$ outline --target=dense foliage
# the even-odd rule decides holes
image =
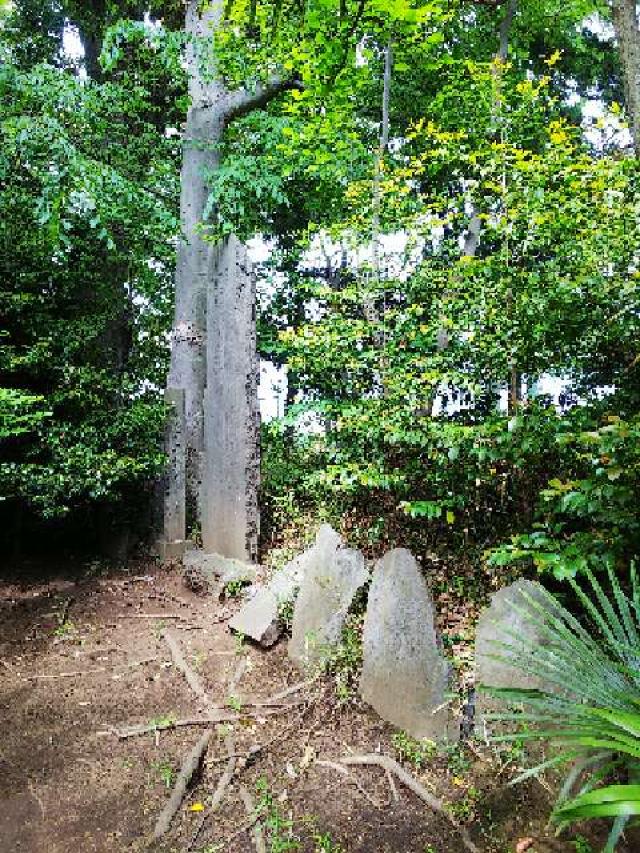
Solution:
[[[45,516],[59,516],[75,509],[137,501],[162,466],[161,431],[163,412],[160,394],[166,371],[166,333],[171,320],[173,239],[176,232],[177,164],[175,143],[164,135],[166,115],[158,116],[163,103],[154,102],[153,79],[164,68],[143,66],[135,86],[131,85],[136,59],[131,50],[128,66],[107,83],[80,78],[60,59],[55,41],[40,62],[27,68],[10,43],[4,44],[0,74],[2,146],[0,158],[0,228],[2,244],[2,335],[0,339],[1,403],[3,453],[0,474],[0,493],[12,507],[27,506]]]
[[[522,563],[566,577],[596,564],[626,565],[639,548],[634,506],[638,495],[638,162],[631,154],[621,67],[611,31],[609,4],[599,0],[488,2],[314,0],[311,4],[227,2],[215,48],[218,67],[232,86],[253,86],[275,71],[295,77],[299,84],[228,126],[207,209],[211,237],[232,231],[269,240],[269,260],[262,266],[259,323],[261,355],[287,370],[287,404],[284,416],[263,428],[263,494],[267,532],[304,510],[355,514],[372,541],[410,528],[442,546],[486,551],[493,567]],[[148,482],[161,464],[158,442],[170,315],[179,153],[176,141],[187,105],[180,3],[106,2],[91,4],[18,0],[2,25],[2,154],[3,305],[0,415],[3,440],[2,494],[50,516],[106,500],[116,503]],[[63,53],[63,35],[75,30],[85,58],[73,61]],[[382,85],[386,59],[391,87]]]

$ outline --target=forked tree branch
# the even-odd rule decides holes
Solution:
[[[265,84],[260,84],[253,90],[241,89],[233,92],[226,98],[225,109],[225,124],[229,123],[248,114],[254,110],[264,108],[275,98],[286,91],[297,90],[301,91],[304,87],[302,81],[295,77],[284,78],[279,75],[274,75]]]

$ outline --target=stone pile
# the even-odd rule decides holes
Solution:
[[[340,644],[345,621],[359,591],[370,582],[362,639],[363,662],[359,688],[361,696],[381,717],[416,738],[441,742],[458,738],[460,729],[451,712],[451,670],[436,632],[434,604],[420,566],[408,550],[399,548],[386,553],[375,565],[371,577],[362,552],[345,547],[338,534],[328,525],[321,525],[313,545],[290,562],[263,586],[256,586],[256,566],[191,549],[184,557],[185,579],[197,590],[220,592],[228,582],[252,583],[248,598],[229,623],[232,630],[268,648],[283,634],[283,609],[293,607],[292,632],[287,654],[293,663],[307,673],[317,672]],[[476,684],[498,687],[546,688],[534,674],[525,674],[511,663],[509,647],[545,641],[537,620],[531,617],[531,601],[549,606],[548,598],[540,584],[521,579],[494,594],[478,623],[476,638]],[[484,724],[483,715],[496,707],[495,701],[480,692],[476,700],[476,723]]]
[[[224,557],[219,554],[209,554],[197,549],[192,549],[185,552],[182,562],[183,566],[183,579],[185,583],[191,590],[200,594],[220,594],[229,583],[250,584],[256,582],[259,567],[242,561]]]

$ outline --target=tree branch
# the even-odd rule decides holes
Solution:
[[[279,95],[287,91],[304,89],[303,83],[296,77],[284,78],[278,75],[274,75],[264,84],[260,84],[252,91],[241,89],[231,93],[226,100],[225,109],[225,124],[242,117],[255,110],[264,108]]]

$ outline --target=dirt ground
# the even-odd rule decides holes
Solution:
[[[257,799],[266,786],[275,806],[269,811],[271,824],[283,822],[282,839],[291,831],[301,846],[267,845],[267,850],[338,851],[345,853],[460,853],[464,849],[457,830],[398,783],[396,801],[386,776],[377,767],[355,767],[348,777],[317,763],[347,754],[381,752],[399,758],[392,739],[394,730],[357,702],[338,704],[331,678],[318,682],[282,700],[288,707],[258,708],[248,716],[247,705],[278,693],[302,678],[288,663],[284,642],[267,651],[237,641],[225,626],[237,603],[196,596],[182,585],[179,572],[140,562],[125,573],[107,572],[96,566],[87,574],[55,572],[47,581],[0,581],[0,853],[110,853],[149,850],[239,853],[255,849],[239,791],[241,783]],[[544,828],[552,793],[539,782],[509,788],[510,770],[488,752],[476,749],[464,769],[443,754],[420,768],[404,766],[466,822],[476,846],[487,853],[541,853],[588,850],[571,840],[549,839]],[[241,719],[216,725],[202,771],[178,812],[164,846],[149,846],[148,840],[183,759],[205,729],[194,725],[120,738],[123,728],[202,716],[202,705],[174,664],[163,633],[167,628],[177,639],[187,661],[197,671],[212,701]],[[239,757],[237,771],[218,810],[212,815],[208,805],[225,766],[230,737]],[[231,698],[228,684],[247,664]],[[603,836],[584,831],[596,851]],[[336,847],[321,846],[321,835],[329,834]],[[640,849],[629,842],[620,853]]]

